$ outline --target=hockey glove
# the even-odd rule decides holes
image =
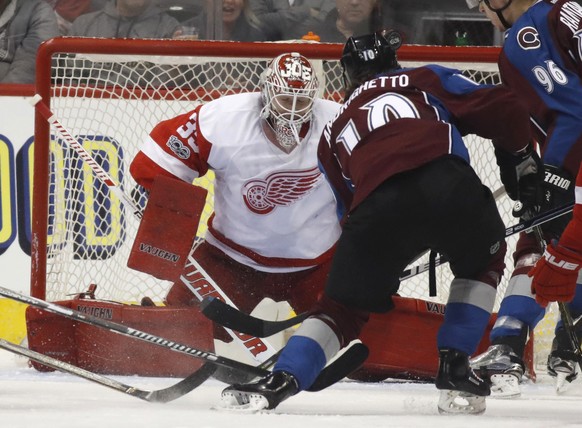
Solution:
[[[535,294],[537,303],[545,308],[549,302],[556,301],[566,302],[573,299],[575,292],[578,273],[582,265],[582,254],[576,252],[559,245],[552,243],[547,247],[543,256],[529,272],[528,276],[533,277],[531,288],[533,294]]]
[[[495,154],[497,162],[500,169],[500,177],[502,182],[509,197],[513,200],[520,201],[521,203],[518,210],[514,211],[514,216],[519,217],[526,212],[537,212],[541,203],[542,197],[542,185],[544,174],[544,170],[542,162],[539,156],[530,144],[526,149],[514,154],[495,147]]]

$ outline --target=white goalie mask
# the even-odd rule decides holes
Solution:
[[[261,114],[262,118],[267,119],[274,131],[278,142],[283,148],[290,150],[301,142],[302,138],[300,134],[302,126],[311,120],[313,105],[318,89],[318,80],[309,60],[298,53],[285,53],[272,60],[261,76],[262,99],[264,104]]]

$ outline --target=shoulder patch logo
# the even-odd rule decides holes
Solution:
[[[533,27],[524,27],[518,32],[517,37],[517,41],[521,48],[525,50],[536,49],[540,47],[541,43],[537,29]]]
[[[175,155],[179,158],[184,160],[189,158],[191,152],[189,148],[179,139],[175,135],[171,135],[166,144]]]
[[[311,169],[299,171],[286,171],[274,173],[268,176],[263,180],[251,180],[244,185],[242,191],[244,201],[247,207],[253,212],[259,214],[267,214],[274,210],[277,206],[288,206],[308,195],[319,183],[322,177],[321,173],[317,167]]]

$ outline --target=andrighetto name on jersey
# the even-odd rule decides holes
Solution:
[[[352,100],[363,92],[371,89],[391,87],[407,87],[409,84],[409,76],[405,74],[400,74],[394,75],[381,76],[365,82],[361,85],[352,93],[348,99],[340,108],[334,119],[334,120],[342,114],[348,107]]]
[[[409,76],[405,74],[401,74],[399,75],[395,75],[381,76],[375,79],[367,81],[357,88],[345,104],[348,105],[352,99],[367,90],[372,89],[390,87],[407,87],[409,84]]]
[[[573,2],[569,2],[564,4],[560,11],[560,21],[570,28],[570,30],[575,34],[578,30],[580,21],[582,18],[582,7],[577,3]]]

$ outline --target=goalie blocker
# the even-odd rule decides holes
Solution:
[[[146,208],[138,229],[127,265],[131,268],[154,276],[160,279],[172,281],[177,281],[182,273],[187,258],[192,248],[202,213],[206,202],[207,190],[191,184],[162,175],[158,175],[154,180]]]

